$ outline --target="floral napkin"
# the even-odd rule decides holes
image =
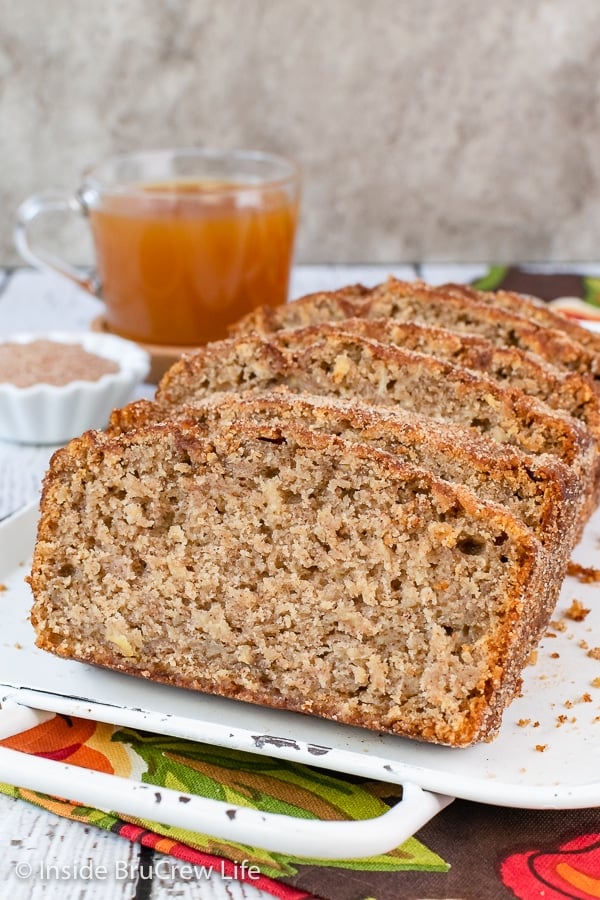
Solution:
[[[299,764],[77,718],[57,715],[47,722],[0,742],[0,746],[78,766],[257,809],[299,817],[328,820],[372,818],[382,814],[400,798],[401,789],[396,786],[347,777]],[[351,882],[344,888],[344,872],[394,874],[409,870],[447,872],[446,861],[413,837],[389,853],[360,860],[330,861],[294,857],[224,841],[175,827],[106,812],[2,783],[0,791],[33,803],[58,815],[103,828],[200,867],[242,879],[285,900],[298,900],[316,895],[293,884],[301,869],[339,871],[333,878],[335,884],[316,896],[338,900],[370,896],[370,892],[356,894]],[[378,895],[377,900],[398,895],[397,891]]]
[[[1,791],[73,820],[103,828],[160,853],[171,855],[203,871],[215,871],[231,880],[238,878],[283,900],[417,900],[425,897],[437,900],[500,900],[505,897],[523,900],[592,900],[600,897],[600,809],[551,811],[505,809],[457,800],[426,825],[418,834],[388,854],[358,860],[334,861],[293,857],[219,840],[208,836],[100,810],[1,783]],[[1,741],[0,745],[26,753],[263,810],[328,820],[369,818],[384,812],[398,797],[398,787],[349,777],[294,763],[86,720],[58,715],[47,722],[21,734]]]

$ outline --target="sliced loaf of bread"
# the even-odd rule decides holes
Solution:
[[[600,335],[583,326],[573,319],[559,313],[542,300],[531,296],[502,290],[494,291],[477,291],[467,285],[445,284],[441,287],[442,291],[457,293],[462,296],[468,295],[481,302],[516,313],[549,328],[563,331],[575,341],[587,347],[595,354],[600,354]]]

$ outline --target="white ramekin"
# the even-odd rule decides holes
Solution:
[[[0,382],[0,440],[30,444],[62,444],[89,429],[105,427],[112,410],[128,402],[134,388],[148,375],[150,364],[149,355],[134,343],[113,335],[89,332],[58,332],[7,334],[0,338],[0,343],[28,343],[38,340],[48,340],[60,343],[79,344],[88,352],[116,362],[120,368],[117,372],[105,374],[95,381],[76,380],[61,386],[41,383],[26,387],[19,387],[8,382]]]

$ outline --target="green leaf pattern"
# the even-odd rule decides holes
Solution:
[[[128,729],[114,732],[112,740],[126,742],[146,761],[147,768],[142,780],[153,785],[163,786],[269,812],[329,820],[370,818],[383,814],[390,806],[374,794],[369,783],[343,777],[286,760],[277,760],[231,749],[221,748]],[[273,878],[296,874],[298,864],[324,865],[356,870],[398,871],[412,869],[446,872],[449,866],[439,857],[413,837],[392,852],[360,860],[299,859],[253,847],[223,842],[206,835],[136,819],[127,819],[203,851],[239,861],[245,859],[260,867],[263,873]],[[387,797],[400,796],[398,787],[390,784],[385,792]]]

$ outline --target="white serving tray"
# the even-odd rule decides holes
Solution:
[[[19,732],[57,712],[243,750],[403,785],[403,800],[383,816],[363,822],[326,823],[275,816],[195,797],[183,803],[179,794],[161,789],[159,802],[155,787],[28,756],[0,747],[0,780],[99,806],[286,853],[335,859],[386,851],[402,842],[455,797],[504,806],[547,809],[593,807],[600,804],[600,689],[591,685],[600,674],[600,662],[588,656],[583,641],[590,647],[600,645],[600,584],[584,584],[567,577],[555,613],[566,627],[541,641],[536,664],[527,668],[522,695],[506,710],[501,732],[494,742],[463,749],[444,748],[342,725],[317,718],[229,700],[164,685],[56,657],[36,648],[28,617],[32,596],[25,582],[37,524],[38,510],[30,507],[0,525],[0,582],[7,588],[0,593],[0,693],[3,709],[0,715],[0,737]],[[600,537],[600,509],[591,521],[572,559],[590,567],[597,560]],[[575,597],[591,610],[583,622],[573,622],[562,615]]]

